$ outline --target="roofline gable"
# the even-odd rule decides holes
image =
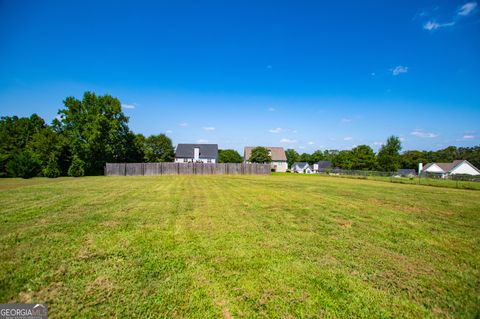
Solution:
[[[448,172],[450,173],[454,171],[454,170],[458,168],[461,164],[466,163],[480,174],[480,170],[477,168],[467,160],[463,160],[460,162]]]

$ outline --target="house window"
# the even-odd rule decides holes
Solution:
[[[188,160],[189,159],[185,158],[183,160],[184,163],[188,162]]]
[[[212,159],[208,159],[207,162],[208,163],[212,163]]]

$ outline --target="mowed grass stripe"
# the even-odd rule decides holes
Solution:
[[[479,192],[359,180],[296,176],[177,176],[62,179],[58,183],[36,178],[35,183],[9,182],[9,188],[0,192],[1,208],[0,301],[49,301],[52,317],[78,316],[152,316],[197,318],[214,317],[453,317],[471,317],[479,312]]]
[[[270,301],[273,303],[275,302],[274,298],[272,298],[273,296],[268,297],[270,294],[267,289],[267,291],[263,293],[265,294],[264,295],[253,299],[262,300],[263,303],[269,300],[265,300],[267,295],[268,298],[269,299],[273,299]],[[298,273],[307,273],[318,272],[317,269],[308,269],[308,263],[300,265],[304,267],[303,271],[299,271]],[[298,264],[299,258],[298,260],[298,255],[291,255],[290,258],[287,258],[288,262],[292,264],[296,261]],[[272,204],[268,201],[266,204],[264,201],[260,201],[259,198],[253,198],[254,201],[263,205],[267,205]],[[320,296],[319,301],[323,301],[324,302],[328,297],[328,296],[324,294],[320,294]],[[288,298],[285,298],[281,304],[287,304],[291,305],[292,304],[292,300],[288,300]],[[283,254],[287,251],[288,247],[280,247],[283,249],[278,253]],[[275,280],[276,284],[280,283],[281,278],[286,278],[286,276],[281,276]],[[278,216],[276,220],[280,223],[285,220]],[[267,241],[271,241],[275,238],[270,238],[270,236],[266,235]],[[292,241],[295,236],[295,234],[293,234],[292,238],[290,238],[286,241],[292,242]],[[300,315],[302,313],[302,309],[298,309],[298,311],[297,315]],[[259,246],[261,247],[257,247],[256,251],[261,251],[263,247]],[[271,228],[267,226],[263,231],[268,232],[269,232],[268,228]],[[267,192],[265,196],[269,197],[271,195]],[[362,305],[362,307],[367,307],[370,305]],[[290,292],[285,295],[291,295],[291,291],[288,291]],[[294,281],[298,283],[298,279]],[[298,244],[302,245],[302,242]],[[350,309],[353,311],[356,309]],[[267,245],[270,243],[266,243]],[[287,269],[286,267],[283,269]],[[322,275],[326,275],[328,274],[324,274]],[[302,297],[299,298],[302,299]],[[303,299],[305,299],[304,296]]]

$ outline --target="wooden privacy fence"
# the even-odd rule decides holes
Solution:
[[[223,163],[219,164],[195,163],[179,163],[163,162],[161,163],[107,163],[104,170],[106,176],[144,176],[167,175],[178,175],[195,174],[199,175],[206,174],[265,174],[270,174],[271,170],[270,164],[265,164]]]

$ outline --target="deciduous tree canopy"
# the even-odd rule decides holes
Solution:
[[[269,163],[273,160],[272,159],[267,148],[263,147],[255,147],[252,151],[249,161],[252,163]]]
[[[225,150],[219,150],[219,155],[218,153],[219,159],[219,163],[242,163],[243,159],[241,155],[235,150],[231,149],[227,149]]]
[[[175,155],[174,150],[171,139],[164,134],[157,135],[152,135],[145,139],[143,143],[144,156],[145,162],[170,162],[174,160]]]

